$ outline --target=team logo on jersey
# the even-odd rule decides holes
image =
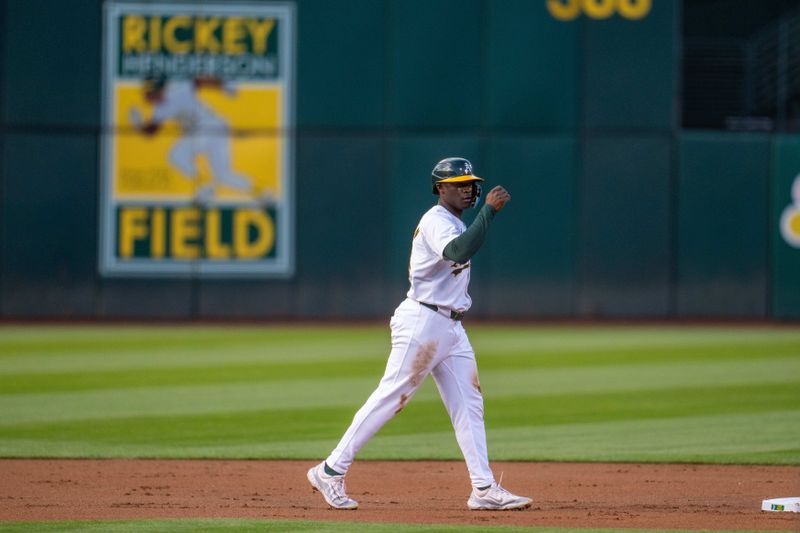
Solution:
[[[451,266],[452,270],[453,268],[452,274],[455,278],[456,277],[471,266],[471,262],[468,262],[464,264],[454,263]]]
[[[107,134],[103,136],[101,162],[102,186],[100,268],[107,275],[284,276],[292,274],[292,116],[294,49],[292,4],[216,3],[135,3],[118,0],[105,3],[103,113]]]
[[[791,189],[792,203],[787,206],[783,211],[780,220],[780,228],[781,234],[785,241],[791,246],[796,248],[800,248],[800,173],[795,178]]]

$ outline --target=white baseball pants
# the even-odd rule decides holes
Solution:
[[[432,374],[451,420],[474,487],[483,487],[494,483],[494,478],[489,465],[483,414],[483,400],[479,384],[475,355],[462,324],[407,298],[397,308],[391,319],[392,348],[384,375],[377,388],[355,415],[352,423],[326,461],[331,468],[341,473],[346,473],[358,452],[380,428],[402,409],[418,389],[428,374]]]
[[[195,159],[202,154],[206,154],[214,179],[218,182],[233,188],[239,189],[244,192],[249,192],[252,185],[248,177],[234,173],[231,168],[230,143],[227,135],[197,134],[191,134],[179,139],[172,147],[169,154],[170,161],[182,174],[191,179],[196,179],[198,173]]]

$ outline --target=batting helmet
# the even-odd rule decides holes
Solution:
[[[457,157],[452,157],[441,160],[437,163],[433,169],[431,178],[433,194],[438,195],[437,183],[454,183],[473,182],[473,202],[470,207],[475,205],[480,197],[481,191],[481,187],[477,182],[484,181],[483,179],[473,174],[473,168],[471,162],[465,158]]]

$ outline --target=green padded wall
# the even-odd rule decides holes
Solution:
[[[771,292],[772,300],[772,313],[776,318],[800,320],[800,135],[782,135],[775,137],[772,160],[772,186],[771,197],[773,209],[770,218],[769,231],[771,248],[772,274]],[[791,235],[794,240],[788,242],[780,232],[779,226],[782,215],[791,220]]]
[[[88,133],[99,123],[99,109],[101,53],[101,2],[97,0],[78,1],[72,0],[54,2],[39,0],[6,0],[3,36],[5,43],[2,67],[5,73],[3,81],[5,85],[3,110],[6,123],[45,127],[89,128]]]
[[[575,206],[577,173],[576,164],[577,144],[572,136],[506,136],[494,138],[488,145],[487,190],[497,184],[505,185],[513,199],[496,218],[486,243],[475,259],[475,309],[493,316],[570,316],[574,311],[576,261]]]
[[[484,124],[491,128],[524,129],[552,132],[574,131],[578,123],[580,66],[580,23],[563,23],[546,14],[542,3],[528,0],[504,0],[488,2],[485,45],[482,51],[486,60],[483,76],[475,76],[471,82],[485,87],[484,112]]]
[[[0,19],[1,58],[0,121],[3,136],[0,163],[0,225],[2,229],[0,280],[2,284],[0,310],[4,316],[34,316],[44,313],[60,316],[88,317],[95,316],[96,214],[100,55],[100,2],[27,2],[19,0],[5,0],[0,6],[4,12]]]
[[[642,316],[658,317],[667,316],[670,310],[670,260],[671,144],[668,138],[641,135],[633,137],[614,137],[594,139],[585,146],[579,192],[578,224],[579,254],[579,313],[590,316],[615,316],[619,317]]]
[[[584,82],[583,103],[585,126],[588,130],[605,129],[637,130],[648,135],[652,130],[669,131],[675,127],[676,107],[678,86],[679,44],[678,24],[679,16],[678,1],[654,1],[650,12],[645,18],[633,21],[617,16],[604,20],[594,20],[587,22],[583,47]]]
[[[6,98],[6,84],[5,80],[6,68],[0,63],[0,210],[5,207],[3,200],[5,197],[5,174],[2,163],[5,159],[5,124],[7,119],[5,106]],[[5,247],[3,244],[8,238],[4,220],[0,214],[0,317],[4,316],[4,293],[6,290],[4,280],[5,271],[4,264]],[[4,30],[6,26],[6,12],[7,8],[5,4],[6,0],[0,0],[0,30]],[[0,37],[0,61],[6,58],[5,49],[6,45],[4,37]]]
[[[671,315],[672,245],[671,236],[672,184],[674,172],[672,132],[675,126],[676,102],[674,96],[677,84],[678,8],[673,2],[654,2],[646,17],[632,21],[617,14],[604,19],[583,18],[584,27],[581,44],[580,143],[580,177],[577,187],[578,294],[576,308],[580,315],[626,317],[637,316],[662,317]]]
[[[485,2],[478,0],[405,0],[390,2],[389,25],[386,29],[388,48],[387,61],[391,69],[386,80],[386,96],[389,108],[387,123],[393,126],[413,128],[435,128],[450,132],[461,127],[477,127],[481,122],[482,82],[482,60],[484,51],[483,30]]]
[[[326,0],[305,0],[298,5],[298,25],[297,52],[302,60],[297,63],[298,76],[296,121],[299,127],[330,127],[335,128],[382,127],[385,117],[385,84],[389,66],[386,61],[387,45],[385,26],[387,3],[370,0],[349,0],[345,3]]]
[[[30,133],[5,134],[1,174],[5,177],[0,205],[0,222],[3,228],[3,313],[9,316],[37,315],[43,309],[54,309],[61,315],[75,317],[90,317],[94,315],[96,257],[97,177],[97,136],[90,134],[60,133],[52,134]]]
[[[677,310],[681,316],[707,316],[762,317],[766,314],[768,269],[767,256],[767,233],[770,144],[768,135],[710,133],[684,133],[681,137],[678,225],[678,279]]]

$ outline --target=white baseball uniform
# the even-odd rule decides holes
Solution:
[[[424,214],[414,235],[409,268],[410,288],[405,299],[396,309],[390,321],[392,346],[384,375],[377,388],[355,415],[352,423],[326,461],[329,467],[342,474],[346,473],[358,452],[377,431],[406,405],[428,374],[432,374],[451,420],[474,487],[483,487],[493,484],[494,478],[489,465],[483,416],[483,400],[479,383],[475,355],[461,322],[450,317],[452,312],[466,312],[472,304],[467,291],[470,277],[470,261],[460,264],[443,258],[443,251],[447,244],[466,230],[465,224],[441,205],[436,205]],[[434,310],[424,304],[437,306],[439,310]]]
[[[179,124],[184,135],[173,146],[170,151],[170,159],[173,165],[188,177],[193,179],[197,176],[196,159],[199,154],[206,154],[215,179],[228,186],[246,191],[250,190],[251,182],[247,177],[234,173],[231,169],[229,131],[228,124],[196,97],[193,80],[176,80],[166,84],[163,101],[156,105],[152,119],[157,124],[173,117]]]

